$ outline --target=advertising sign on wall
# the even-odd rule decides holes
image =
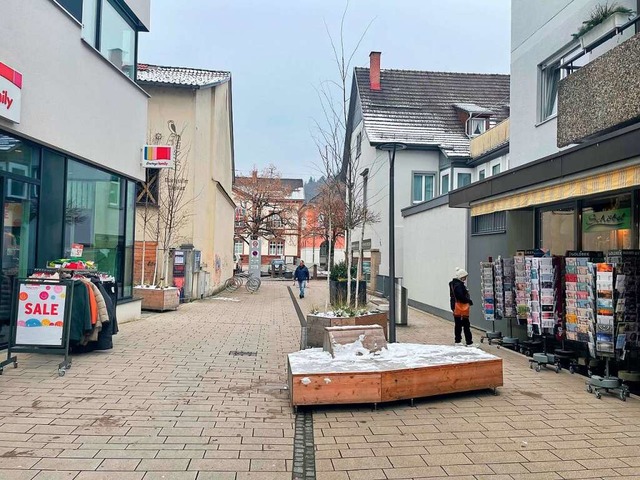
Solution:
[[[145,145],[142,150],[142,166],[146,168],[171,168],[173,165],[173,146]]]
[[[58,347],[63,346],[63,331],[65,319],[65,305],[67,293],[66,285],[28,284],[20,284],[17,312],[16,335],[16,345],[32,345]]]
[[[16,71],[10,67],[0,62],[0,117],[7,119],[15,123],[20,123],[21,103],[22,81],[22,74]]]

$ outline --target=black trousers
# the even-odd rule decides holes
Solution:
[[[473,343],[472,337],[472,333],[470,327],[470,322],[468,317],[464,317],[454,316],[454,322],[455,324],[454,329],[455,339],[455,343],[461,343],[462,339],[462,331],[464,330],[465,341],[468,346]]]

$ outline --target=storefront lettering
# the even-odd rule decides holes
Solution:
[[[7,91],[8,90],[3,90],[0,94],[0,104],[6,105],[6,109],[8,110],[12,106],[13,102],[13,100],[9,95]]]
[[[630,228],[630,211],[629,207],[624,209],[612,210],[587,214],[583,218],[583,231],[587,231],[597,229],[604,229],[608,230],[619,229],[626,229]]]

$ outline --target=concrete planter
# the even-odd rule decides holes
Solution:
[[[374,313],[366,315],[353,317],[328,317],[309,314],[307,317],[307,337],[306,348],[324,347],[325,327],[348,326],[378,325],[383,328],[385,338],[387,338],[387,313]]]
[[[161,289],[138,288],[134,288],[134,296],[142,299],[142,310],[160,311],[161,312],[168,310],[175,310],[179,307],[180,301],[179,290],[173,286],[169,288]]]
[[[581,46],[584,49],[597,41],[614,30],[615,28],[623,26],[629,19],[629,14],[615,13],[607,18],[601,23],[597,25],[580,37],[579,38]]]

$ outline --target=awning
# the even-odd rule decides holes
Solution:
[[[601,173],[581,178],[566,181],[549,186],[533,189],[528,191],[505,196],[497,199],[471,205],[471,215],[476,216],[501,211],[512,210],[572,199],[610,191],[623,189],[640,185],[640,165],[632,165],[615,170]]]

